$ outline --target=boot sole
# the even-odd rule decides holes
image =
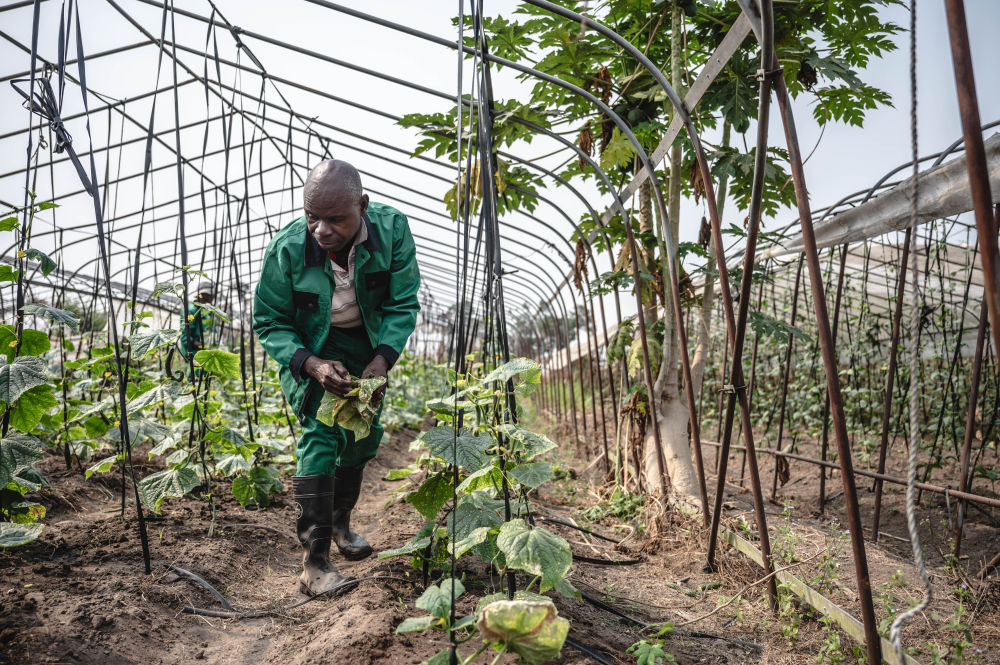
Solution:
[[[365,559],[369,557],[374,553],[372,548],[368,548],[367,550],[357,551],[353,551],[341,549],[338,546],[338,549],[344,558],[351,561],[357,561]]]
[[[354,586],[347,586],[346,583],[351,581],[355,578],[346,578],[339,584],[345,584],[345,586],[339,588],[333,593],[324,594],[332,598],[339,597],[354,588]],[[304,583],[300,581],[299,588],[300,593],[311,598],[320,595],[320,594],[312,592]]]

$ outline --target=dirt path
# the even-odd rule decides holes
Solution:
[[[161,518],[149,522],[154,574],[143,575],[140,547],[133,522],[118,520],[119,495],[113,478],[85,481],[78,475],[58,477],[61,461],[53,456],[44,463],[53,486],[42,495],[49,512],[43,537],[27,547],[0,552],[2,603],[0,610],[0,663],[168,664],[202,662],[221,665],[333,663],[395,665],[418,664],[447,645],[439,634],[395,635],[395,628],[404,618],[422,613],[412,605],[422,588],[401,583],[367,582],[340,598],[314,602],[274,617],[240,620],[208,618],[181,613],[185,605],[219,609],[218,603],[207,591],[167,570],[168,563],[195,573],[220,590],[239,610],[289,605],[304,598],[297,591],[300,550],[292,538],[293,512],[290,495],[281,495],[267,511],[247,511],[221,487],[218,524],[253,524],[277,530],[244,527],[220,529],[214,538],[207,537],[208,504],[197,498],[167,501]],[[580,589],[648,622],[670,618],[667,584],[687,591],[701,584],[700,564],[684,547],[650,556],[639,566],[607,567],[577,562],[570,575]],[[402,483],[383,481],[387,470],[407,465],[414,455],[407,448],[415,433],[399,431],[370,466],[354,522],[378,551],[402,545],[420,528],[420,519],[409,505],[396,503],[386,508],[388,497]],[[572,619],[571,638],[600,651],[612,663],[636,662],[625,650],[643,637],[635,626],[606,611],[581,602],[556,599],[561,614]],[[755,662],[758,652],[733,642],[707,636],[671,635],[665,649],[677,655],[677,662],[714,664]],[[353,576],[387,575],[419,577],[404,557],[381,562],[373,558],[340,566]],[[552,526],[567,538],[577,553],[598,557],[628,558],[629,552],[617,552],[578,532]],[[472,565],[466,569],[466,586],[477,595],[486,594],[488,578]],[[596,661],[567,646],[559,663],[588,663]],[[549,500],[540,502],[541,511],[569,510]],[[698,601],[677,591],[686,606]],[[617,592],[631,598],[626,604],[615,600]]]

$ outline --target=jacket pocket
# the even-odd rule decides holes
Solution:
[[[293,302],[296,309],[304,312],[315,313],[319,311],[319,294],[310,292],[292,290]]]

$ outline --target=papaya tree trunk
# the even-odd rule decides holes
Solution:
[[[662,359],[651,401],[651,408],[657,409],[657,418],[665,465],[672,491],[687,501],[700,506],[698,483],[692,460],[688,434],[689,413],[685,402],[680,395],[679,366],[679,343],[672,308],[664,306],[665,327]],[[680,145],[676,144],[670,150],[668,194],[668,222],[671,233],[676,242],[679,227],[682,155]],[[681,95],[682,73],[681,10],[675,5],[671,11],[671,84]],[[647,431],[644,442],[645,472],[648,487],[658,487],[659,483],[654,432]],[[664,294],[670,287],[666,256],[661,264],[664,282]],[[674,255],[675,266],[679,258]]]

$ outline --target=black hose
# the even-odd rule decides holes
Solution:
[[[232,607],[226,598],[210,584],[202,578],[191,572],[173,565],[168,565],[168,568],[181,576],[193,581],[212,593],[226,610],[233,611]]]
[[[756,644],[718,634],[698,631],[678,630],[676,629],[671,632],[676,635],[694,638],[715,639],[719,639],[748,648],[763,652],[765,648]],[[592,596],[581,592],[580,595],[585,601],[595,606],[619,617],[644,629],[648,629],[654,625],[633,617],[622,612],[610,605]]]
[[[596,565],[619,566],[636,565],[644,562],[644,559],[611,560],[607,559],[589,557],[581,555],[574,554],[572,554],[574,562],[582,562]]]
[[[565,638],[565,645],[569,646],[579,651],[603,665],[617,665],[590,647],[586,646],[569,637]]]
[[[571,523],[566,521],[539,516],[537,519],[550,523],[557,524],[586,533],[596,538],[612,543],[619,544],[618,540],[597,533],[591,530]]]
[[[420,585],[420,581],[391,576],[370,576],[368,577],[350,579],[337,585],[326,591],[298,602],[282,607],[243,611],[226,611],[184,606],[183,612],[189,614],[219,618],[228,618],[245,619],[258,618],[283,613],[289,610],[297,608],[315,600],[325,597],[332,596],[366,581],[393,581],[416,585]]]

